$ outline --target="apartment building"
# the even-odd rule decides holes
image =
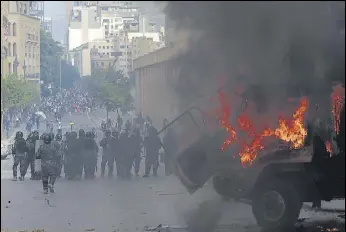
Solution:
[[[8,66],[7,61],[8,49],[7,44],[9,33],[9,22],[8,18],[9,8],[9,1],[2,1],[1,4],[1,75],[5,75],[8,74]]]
[[[73,8],[70,23],[68,31],[69,43],[69,50],[72,50],[84,44],[92,41],[98,39],[104,39],[104,33],[103,28],[100,21],[97,16],[97,7],[95,6],[86,7],[82,6],[74,7]]]
[[[142,112],[143,115],[151,117],[155,126],[161,128],[164,117],[172,121],[179,113],[179,104],[177,95],[174,89],[175,80],[179,74],[179,67],[174,66],[174,58],[179,54],[187,49],[187,42],[190,35],[189,31],[181,30],[178,31],[174,29],[173,24],[166,24],[166,29],[165,33],[166,39],[169,43],[166,42],[166,46],[155,51],[139,57],[133,61],[133,66],[135,71],[136,87],[135,107],[137,113]]]
[[[22,76],[26,79],[36,81],[39,83],[40,77],[40,19],[28,15],[28,1],[10,1],[9,5],[8,22],[9,32],[7,42],[7,71],[10,73],[16,73],[20,76]]]

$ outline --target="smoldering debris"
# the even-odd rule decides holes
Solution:
[[[180,96],[180,100],[185,103],[194,101],[206,92],[216,90],[220,84],[233,86],[241,82],[247,86],[254,85],[263,96],[263,99],[284,98],[293,95],[306,95],[321,92],[321,90],[330,91],[330,87],[324,88],[333,80],[338,80],[344,82],[345,71],[344,62],[345,56],[344,37],[340,32],[338,15],[331,13],[329,2],[296,2],[292,1],[282,2],[240,2],[236,1],[224,2],[212,1],[208,2],[174,1],[166,4],[165,12],[170,21],[173,21],[177,29],[186,29],[192,33],[198,32],[202,35],[197,39],[191,40],[186,53],[181,55],[176,59],[175,63],[181,70],[175,87]]]
[[[217,199],[219,200],[215,200],[205,201],[200,204],[197,209],[190,212],[189,212],[187,217],[188,219],[186,223],[187,225],[187,231],[190,232],[207,232],[214,231],[222,215],[222,199]]]

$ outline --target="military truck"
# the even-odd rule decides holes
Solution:
[[[345,162],[344,143],[345,117],[344,108],[341,117],[341,133],[336,140],[339,148],[339,152],[330,157],[326,149],[324,142],[314,137],[308,136],[305,146],[295,150],[275,144],[262,151],[251,166],[245,169],[240,163],[238,158],[234,158],[235,150],[231,148],[225,151],[220,149],[225,137],[225,132],[221,127],[217,127],[218,120],[212,117],[200,108],[194,106],[189,108],[163,128],[160,132],[169,130],[173,132],[177,142],[176,150],[172,153],[174,157],[174,171],[183,184],[191,194],[203,187],[208,179],[213,178],[213,185],[217,193],[226,198],[245,199],[251,201],[253,213],[258,223],[264,230],[279,231],[292,227],[298,218],[303,202],[329,201],[333,199],[345,197]]]

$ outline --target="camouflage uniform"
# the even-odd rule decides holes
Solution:
[[[25,158],[25,154],[27,149],[26,145],[26,141],[22,138],[19,138],[15,140],[13,153],[14,157],[13,172],[13,178],[16,179],[17,177],[17,171],[18,163],[20,166],[20,170],[21,178],[24,178],[26,171]]]
[[[26,173],[29,166],[30,164],[31,175],[31,179],[34,179],[35,169],[35,144],[37,139],[33,139],[32,137],[29,137],[26,142],[27,150],[26,163],[26,167],[25,169]]]
[[[59,168],[60,160],[60,156],[59,151],[57,148],[56,144],[52,143],[48,144],[43,144],[39,149],[36,155],[36,159],[41,159],[41,163],[42,177],[43,188],[45,191],[48,190],[48,187],[51,187],[51,192],[53,187],[56,180],[56,176],[58,168]],[[50,186],[47,185],[49,184]]]

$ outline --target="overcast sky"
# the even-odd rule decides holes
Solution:
[[[45,17],[51,17],[53,22],[52,23],[52,34],[54,39],[60,42],[65,41],[67,24],[66,21],[66,1],[45,1]],[[153,1],[144,1],[142,2],[136,2],[140,7],[142,11],[147,13],[154,22],[160,25],[164,26],[164,17],[161,11],[162,7],[158,7]],[[74,1],[70,1],[70,7],[71,9]]]
[[[51,17],[52,19],[52,34],[54,39],[60,42],[63,40],[64,41],[65,41],[66,31],[66,2],[64,1],[45,1],[44,3],[45,10],[45,17]]]

